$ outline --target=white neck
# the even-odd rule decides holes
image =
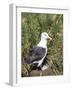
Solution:
[[[44,47],[42,48],[47,48],[47,40],[43,38],[41,38],[41,39],[37,46]]]

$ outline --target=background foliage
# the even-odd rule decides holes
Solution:
[[[40,40],[40,36],[42,32],[46,32],[48,33],[51,38],[52,36],[52,41],[48,41],[48,53],[46,57],[46,59],[50,68],[51,68],[54,73],[54,75],[62,75],[63,73],[63,15],[61,14],[45,14],[41,13],[43,14],[37,13],[22,13],[21,16],[21,26],[22,24],[21,28],[22,26],[21,39],[21,47],[22,45],[21,50],[22,60],[22,64],[23,66],[23,62],[27,56],[29,52],[29,49],[34,46],[37,45]]]

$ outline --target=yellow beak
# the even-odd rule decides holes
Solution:
[[[48,36],[48,39],[52,40],[52,38]]]

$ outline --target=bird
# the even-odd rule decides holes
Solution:
[[[41,38],[39,43],[37,45],[30,49],[29,55],[26,61],[28,64],[32,64],[37,65],[34,67],[40,70],[45,70],[43,69],[47,67],[44,66],[44,68],[42,65],[47,54],[47,41],[48,39],[52,40],[51,36],[50,38],[47,32],[42,32],[41,34]]]

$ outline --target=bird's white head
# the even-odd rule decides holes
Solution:
[[[52,38],[48,36],[49,35],[45,32],[44,31],[41,35],[41,40],[38,44],[37,46],[40,46],[44,48],[47,48],[47,39],[53,40],[52,39]]]
[[[45,39],[45,40],[49,39],[52,40],[51,36],[50,38],[49,35],[45,32],[44,31],[41,35],[41,39]]]

